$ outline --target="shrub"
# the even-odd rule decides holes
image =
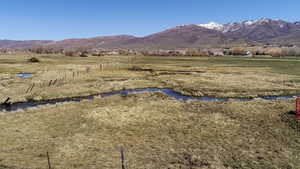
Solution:
[[[231,55],[247,55],[247,50],[245,48],[241,47],[233,47],[230,51]]]
[[[33,57],[28,60],[28,61],[33,63],[37,63],[41,61],[40,60],[34,57]]]
[[[88,52],[86,51],[82,51],[84,52],[80,52],[79,55],[81,57],[88,57]]]
[[[73,51],[66,51],[64,52],[65,56],[70,56],[71,57],[75,56],[75,52]]]
[[[300,56],[300,48],[296,47],[286,47],[288,48],[283,48],[282,51],[282,55],[287,56]]]
[[[39,47],[34,47],[30,49],[31,52],[39,54],[55,54],[62,53],[63,51],[63,49],[58,47],[53,47],[41,46],[37,46]]]
[[[267,54],[271,55],[273,57],[282,57],[283,55],[282,49],[280,48],[271,48],[267,50]]]

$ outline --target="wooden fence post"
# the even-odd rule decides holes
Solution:
[[[48,85],[48,87],[50,87],[52,82],[52,81],[51,79]]]
[[[31,87],[30,85],[29,87],[26,91],[26,95],[28,93]]]
[[[35,86],[35,84],[34,82],[29,92],[31,92]]]
[[[48,164],[48,168],[51,169],[51,164],[49,154],[47,150],[47,158]]]
[[[57,82],[57,78],[53,83],[54,86]]]
[[[121,149],[121,153],[120,151],[121,155],[121,163],[122,169],[126,169],[125,164],[125,158],[124,149],[122,145]]]

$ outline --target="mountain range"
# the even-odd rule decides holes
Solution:
[[[263,18],[258,20],[252,20],[240,22],[236,22],[225,24],[220,24],[213,22],[206,24],[191,24],[178,26],[170,29],[143,37],[137,37],[129,35],[105,36],[81,39],[69,39],[58,41],[41,41],[37,40],[33,41],[22,41],[0,40],[0,48],[29,48],[39,46],[55,47],[68,49],[81,48],[118,48],[141,49],[171,49],[192,48],[227,47],[244,44],[253,45],[262,45],[266,44],[279,45],[300,46],[300,21],[296,22],[288,22],[283,20]]]

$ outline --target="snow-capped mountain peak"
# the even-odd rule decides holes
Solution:
[[[262,19],[258,20],[258,22],[263,23],[268,23],[274,20],[267,18],[260,18]]]
[[[204,27],[208,29],[216,30],[220,30],[219,31],[223,29],[224,25],[216,23],[217,22],[210,22],[206,24],[199,24],[198,26]]]
[[[252,25],[256,23],[257,23],[257,21],[251,20],[247,21],[245,21],[244,24],[247,25]]]

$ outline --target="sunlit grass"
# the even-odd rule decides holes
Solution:
[[[53,168],[120,168],[120,146],[125,147],[127,169],[147,168],[151,169],[164,168],[180,168],[184,169],[199,168],[215,169],[230,168],[300,168],[299,150],[299,124],[294,121],[294,116],[287,113],[294,110],[294,100],[286,100],[270,101],[256,100],[249,102],[205,102],[197,101],[181,102],[170,98],[160,93],[144,93],[125,96],[115,96],[105,99],[97,98],[96,100],[43,106],[0,114],[0,168],[47,168],[46,152],[49,151]],[[298,93],[300,81],[299,73],[300,62],[295,59],[271,60],[266,58],[216,57],[164,57],[118,56],[92,57],[85,58],[75,57],[67,57],[60,55],[43,55],[20,54],[16,55],[0,55],[0,102],[10,97],[15,101],[37,100],[81,96],[118,90],[153,87],[162,88],[172,88],[187,95],[230,97],[254,97],[258,95],[280,95]],[[33,77],[24,79],[19,77],[17,73],[33,73]],[[32,57],[36,57],[42,62],[38,63],[31,63],[26,60]],[[153,71],[134,71],[129,69],[136,66]],[[27,92],[34,85],[33,89]]]

